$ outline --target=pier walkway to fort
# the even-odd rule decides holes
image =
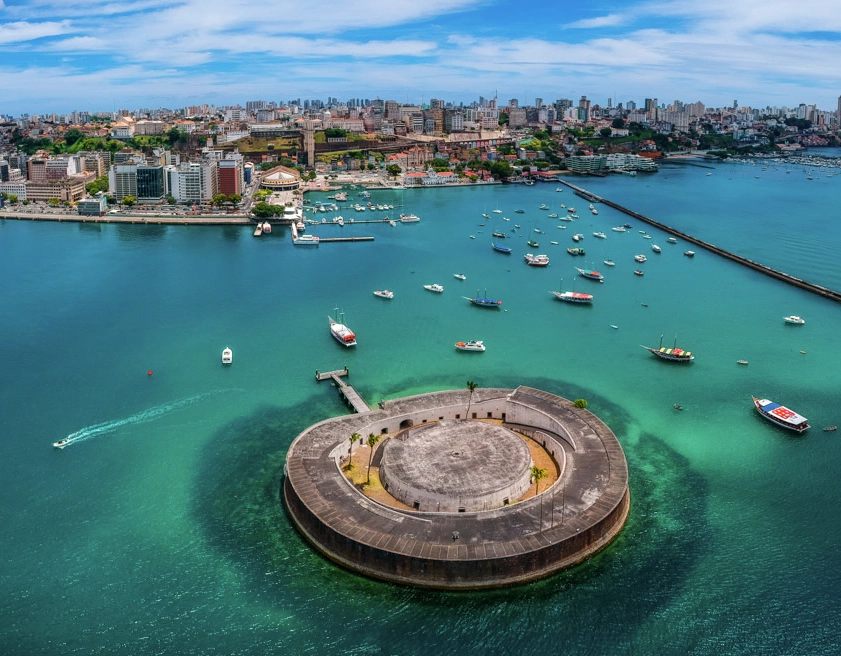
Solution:
[[[579,195],[588,200],[600,202],[630,216],[695,245],[737,263],[791,285],[819,295],[836,302],[841,302],[841,292],[836,291],[804,280],[741,256],[734,254],[715,245],[692,236],[620,205],[564,180],[559,180],[560,183],[572,189]]]

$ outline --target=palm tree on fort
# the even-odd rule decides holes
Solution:
[[[470,393],[469,400],[466,413],[466,418],[470,418],[469,417],[470,406],[472,402],[472,398],[474,391],[478,386],[477,382],[471,381],[467,381],[466,386]]]
[[[354,443],[358,441],[362,442],[362,437],[360,433],[354,432],[349,438],[350,446],[349,444],[349,449],[348,468],[350,469],[352,466],[352,448]]]
[[[530,476],[530,482],[535,483],[536,487],[535,496],[537,496],[539,491],[539,481],[548,476],[548,471],[544,468],[540,468],[536,465],[529,468]],[[540,530],[542,530],[543,522],[543,511],[542,504],[543,500],[541,498],[540,509]]]
[[[372,462],[374,451],[375,446],[381,440],[382,435],[377,435],[370,432],[365,442],[371,450],[369,456],[369,460],[367,472],[367,483],[370,483],[370,470]]]

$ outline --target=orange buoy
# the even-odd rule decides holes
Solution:
[[[147,374],[148,376],[152,376],[153,375],[153,371],[152,370],[148,370]]]

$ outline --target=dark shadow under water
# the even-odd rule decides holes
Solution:
[[[344,411],[337,398],[331,402],[320,392],[312,401],[293,408],[265,407],[224,427],[205,448],[196,478],[193,511],[209,542],[224,558],[237,565],[253,597],[291,619],[296,630],[274,637],[294,653],[317,648],[321,653],[408,654],[433,652],[519,654],[550,648],[550,653],[601,654],[636,653],[640,632],[652,615],[682,595],[685,581],[708,544],[707,485],[683,457],[656,436],[644,433],[631,444],[624,440],[629,419],[622,409],[590,391],[536,378],[530,379],[483,381],[487,386],[510,387],[525,384],[573,399],[583,397],[623,443],[630,471],[631,513],[623,532],[609,548],[574,568],[534,583],[488,592],[451,593],[411,589],[370,580],[343,570],[320,556],[304,542],[285,515],[279,493],[284,461],[289,444],[306,426]],[[446,387],[447,381],[427,379],[430,390]]]

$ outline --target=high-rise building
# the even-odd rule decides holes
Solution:
[[[226,158],[218,162],[219,189],[219,193],[230,195],[235,194],[242,195],[244,174],[242,155],[233,156],[229,154]]]

